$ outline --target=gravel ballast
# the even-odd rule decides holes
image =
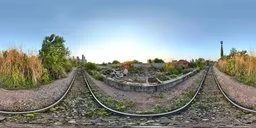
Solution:
[[[165,105],[165,106],[169,107],[169,108],[174,106],[177,99],[182,96],[183,93],[187,90],[191,89],[196,91],[197,88],[199,84],[199,83],[194,82],[196,81],[200,82],[204,74],[203,70],[197,74],[191,77],[172,88],[167,89],[164,91],[152,93],[141,92],[137,92],[123,91],[110,86],[109,86],[103,82],[95,79],[91,76],[90,75],[86,76],[89,77],[90,81],[88,82],[91,84],[92,88],[94,88],[98,91],[105,96],[109,96],[115,99],[115,100],[122,101],[128,100],[133,102],[135,106],[134,107],[138,110],[144,109],[148,109],[153,107],[157,104]]]
[[[214,66],[214,71],[218,80],[219,81],[221,86],[224,90],[229,96],[231,99],[244,106],[249,107],[255,107],[256,105],[256,88],[251,86],[246,85],[240,82],[239,82],[232,77],[225,74],[221,72]]]
[[[116,114],[110,113],[96,103],[92,97],[83,80],[82,72],[77,71],[77,76],[72,87],[70,91],[67,95],[64,100],[57,105],[51,110],[39,113],[35,113],[33,117],[25,115],[12,115],[0,114],[0,119],[2,116],[2,120],[0,120],[0,127],[17,127],[40,128],[46,128],[50,127],[57,128],[69,128],[82,127],[91,128],[100,127],[104,128],[109,127],[165,127],[163,126],[170,127],[218,127],[239,128],[243,127],[250,128],[256,126],[256,114],[250,113],[245,113],[239,109],[235,108],[228,102],[225,99],[219,90],[214,80],[212,69],[207,76],[204,84],[199,96],[195,100],[188,109],[180,113],[173,115],[163,117],[149,118],[138,117],[138,118],[122,116]]]
[[[10,90],[0,89],[0,110],[3,111],[26,111],[38,109],[45,107],[52,104],[56,101],[64,94],[66,90],[69,86],[72,79],[75,74],[75,69],[74,69],[66,76],[68,77],[64,78],[54,81],[51,83],[44,85],[40,86],[39,88],[28,90]]]

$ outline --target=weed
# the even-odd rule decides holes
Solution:
[[[0,82],[3,86],[4,87],[10,89],[29,88],[34,87],[41,79],[42,74],[43,76],[43,67],[40,60],[38,56],[33,55],[29,56],[21,51],[19,51],[15,49],[9,49],[11,50],[3,51],[0,55]],[[46,77],[45,80],[47,80]]]

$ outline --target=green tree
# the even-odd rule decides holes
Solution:
[[[155,63],[164,63],[164,61],[162,59],[156,58],[152,61]]]
[[[143,63],[137,60],[133,60],[132,62],[131,60],[131,63],[135,64],[139,64]]]
[[[121,63],[117,60],[115,60],[111,63],[114,64],[119,64]]]
[[[68,59],[67,59],[70,53],[68,49],[69,48],[66,48],[64,44],[65,40],[63,39],[64,38],[57,35],[53,34],[49,36],[46,36],[44,40],[43,41],[41,50],[39,52],[40,58],[42,59],[42,63],[44,67],[48,70],[51,77],[55,79],[61,78],[65,76],[68,69],[65,69],[65,67],[71,67],[67,65],[69,65],[72,64],[68,62]]]
[[[198,58],[197,60],[196,58],[195,64],[196,62],[196,66],[202,69],[206,64],[206,60],[202,58]]]
[[[97,70],[98,66],[97,68],[97,65],[94,63],[89,62],[84,65],[85,70],[89,71],[93,70]]]
[[[233,55],[237,54],[238,51],[234,48],[233,47],[230,51],[230,56],[235,56]]]
[[[147,60],[148,63],[152,63],[152,60],[150,59]]]

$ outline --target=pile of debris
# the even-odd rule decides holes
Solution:
[[[110,77],[113,78],[119,79],[122,78],[128,74],[128,70],[126,69],[122,70],[118,70],[112,69],[112,72],[109,73]]]

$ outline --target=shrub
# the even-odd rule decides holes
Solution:
[[[64,64],[64,68],[66,72],[68,72],[72,71],[72,68],[76,65],[73,65],[71,60],[68,59],[66,63]]]
[[[180,70],[178,68],[174,67],[172,68],[171,68],[167,71],[171,74],[179,75],[180,74]]]
[[[256,83],[256,57],[254,56],[250,56],[246,54],[245,53],[244,51],[240,52],[238,52],[233,49],[230,54],[231,55],[221,58],[217,63],[217,67],[223,72],[229,75],[233,76],[238,80],[247,84],[251,85],[255,85]]]
[[[50,36],[46,36],[43,42],[41,50],[39,52],[40,58],[41,56],[43,66],[48,70],[51,77],[52,78],[56,79],[61,78],[66,76],[66,71],[70,70],[64,68],[70,68],[70,66],[67,66],[68,61],[67,58],[69,55],[69,51],[65,46],[64,44],[65,40],[61,37],[53,34]]]
[[[0,83],[5,87],[10,89],[25,88],[31,87],[31,86],[36,84],[40,81],[41,77],[43,74],[43,67],[42,67],[40,59],[36,56],[33,55],[29,56],[22,52],[15,49],[11,49],[0,53]]]
[[[93,70],[97,70],[97,65],[94,63],[89,62],[84,65],[84,69],[88,71]]]
[[[114,64],[119,64],[121,63],[117,60],[115,60],[111,63]]]
[[[175,64],[171,63],[165,63],[163,69],[163,70],[167,72],[171,69],[174,68]]]
[[[96,71],[92,71],[92,75],[95,79],[103,81],[103,77],[100,73]]]
[[[159,80],[164,81],[170,80],[163,74],[159,73],[158,74],[157,72],[156,76]]]

